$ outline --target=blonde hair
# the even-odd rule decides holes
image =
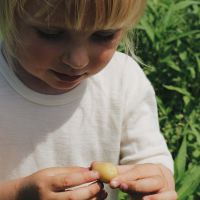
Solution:
[[[18,23],[16,19],[23,19],[28,15],[34,18],[45,18],[46,22],[56,13],[59,6],[64,9],[64,18],[67,28],[71,28],[77,30],[105,29],[115,27],[119,27],[123,28],[126,33],[134,27],[143,12],[144,8],[145,8],[146,0],[37,0],[33,1],[29,0],[0,0],[0,30],[1,36],[4,41],[6,47],[9,51],[14,53],[15,45],[20,45],[21,35],[18,27]],[[39,5],[37,11],[34,13],[28,13],[27,8],[28,3],[33,4],[32,2]],[[127,37],[124,37],[126,42],[125,42],[128,47]]]

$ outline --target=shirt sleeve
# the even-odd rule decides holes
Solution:
[[[171,155],[166,144],[166,142],[160,130],[159,126],[157,110],[157,106],[154,89],[149,81],[146,77],[144,73],[138,65],[131,59],[127,64],[128,66],[126,67],[127,71],[125,74],[124,95],[123,106],[124,104],[124,111],[122,129],[121,147],[120,156],[120,164],[131,164],[154,163],[158,163],[162,164],[174,172],[173,165],[173,160]]]

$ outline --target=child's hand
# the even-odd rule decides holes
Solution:
[[[119,175],[113,179],[110,183],[111,188],[119,188],[123,191],[129,193],[133,200],[169,200],[176,200],[177,198],[177,193],[176,195],[174,181],[172,173],[167,168],[160,164],[140,164],[138,165],[128,165],[118,166],[118,169]]]
[[[20,187],[18,195],[17,200],[48,200],[70,200],[74,199],[79,200],[90,200],[105,199],[107,195],[103,189],[103,185],[98,182],[99,174],[93,172],[86,168],[76,167],[72,167],[68,168],[50,168],[39,171],[33,174],[22,179],[22,182],[20,183]],[[77,187],[82,184],[87,184],[83,187]],[[89,184],[86,183],[94,182],[95,183]]]

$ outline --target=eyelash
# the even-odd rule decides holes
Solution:
[[[115,36],[115,33],[112,33],[108,34],[102,35],[104,34],[100,35],[102,34],[93,34],[92,36],[92,40],[96,42],[108,42],[113,40]]]
[[[63,32],[54,33],[50,33],[42,31],[43,30],[36,29],[36,31],[41,38],[49,40],[57,40],[62,39],[63,33]]]
[[[98,43],[109,42],[113,40],[115,36],[116,33],[115,32],[113,33],[95,33],[91,36],[91,40]],[[44,39],[49,40],[55,41],[60,40],[63,38],[64,34],[64,33],[65,32],[61,31],[57,33],[50,33],[40,30],[41,29],[36,29],[36,31],[40,37]]]

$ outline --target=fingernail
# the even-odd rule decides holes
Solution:
[[[121,184],[117,181],[114,180],[110,182],[110,185],[115,188],[119,186]]]

